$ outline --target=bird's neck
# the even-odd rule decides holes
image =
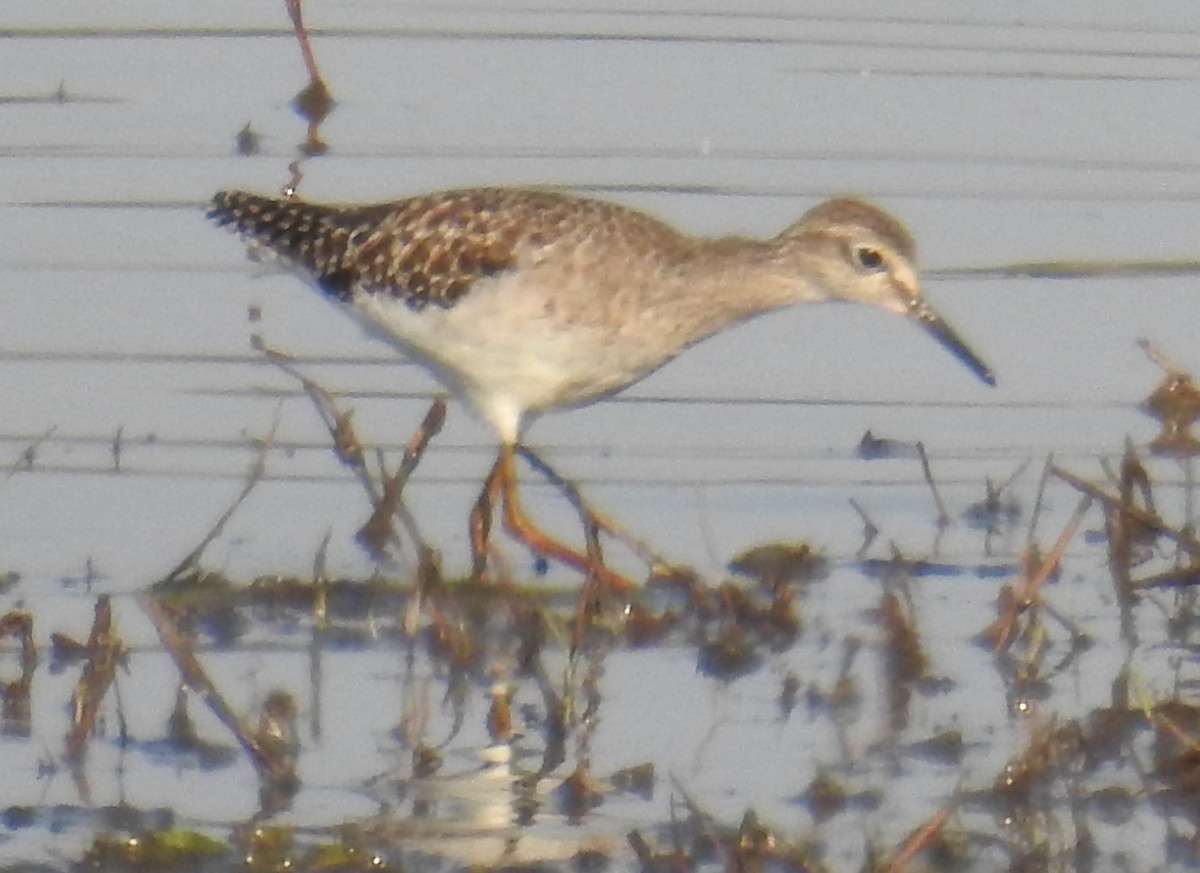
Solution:
[[[768,312],[802,302],[819,302],[827,299],[827,295],[816,281],[806,276],[819,274],[798,269],[795,256],[784,257],[777,240],[762,241],[737,237],[695,241],[686,259],[681,262],[673,296],[680,315],[689,320],[696,340],[703,339],[729,326]],[[690,299],[695,305],[686,307],[678,305]]]

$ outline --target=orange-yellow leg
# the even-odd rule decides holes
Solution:
[[[563,477],[538,454],[525,446],[517,446],[514,450],[566,497],[582,518],[589,537],[595,532],[602,532],[626,546],[652,568],[671,567],[670,563],[655,552],[651,547],[585,501],[575,485]]]
[[[509,533],[538,555],[565,564],[593,577],[602,584],[616,590],[625,591],[636,587],[630,580],[606,567],[597,554],[584,553],[565,544],[541,530],[528,516],[523,509],[518,495],[515,465],[515,448],[511,445],[504,445],[486,481],[482,492],[471,514],[471,535],[474,569],[477,576],[481,575],[486,562],[493,507],[498,493],[503,503],[503,522]]]

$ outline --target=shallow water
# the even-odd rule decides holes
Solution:
[[[1135,344],[1143,336],[1190,370],[1199,305],[1193,272],[1047,278],[1005,268],[1037,262],[1170,262],[1196,260],[1198,119],[1188,111],[1200,70],[1194,5],[1086,3],[948,10],[944,3],[757,5],[663,4],[642,12],[614,4],[353,4],[306,9],[319,62],[339,105],[320,130],[331,151],[304,163],[303,196],[354,201],[480,183],[557,185],[643,207],[695,233],[773,234],[824,196],[861,193],[903,216],[921,244],[928,295],[997,372],[998,387],[988,390],[918,331],[881,314],[845,307],[807,308],[760,319],[702,345],[613,401],[537,422],[530,440],[595,502],[668,557],[716,580],[736,553],[760,542],[807,540],[832,560],[833,574],[804,596],[805,636],[730,685],[698,674],[693,639],[604,657],[605,716],[584,750],[597,773],[651,760],[662,777],[652,805],[613,797],[589,830],[620,845],[631,821],[664,821],[672,784],[727,822],[750,807],[793,838],[816,832],[808,812],[790,801],[821,770],[847,763],[858,782],[884,788],[879,808],[834,820],[822,834],[832,869],[859,869],[864,835],[891,847],[965,786],[988,785],[1033,723],[1013,717],[992,657],[967,642],[993,618],[998,588],[1014,574],[1045,459],[1099,481],[1099,460],[1152,440],[1158,428],[1138,407],[1163,374]],[[306,80],[282,5],[125,3],[120,10],[59,1],[15,6],[0,14],[5,76],[0,102],[0,381],[1,385],[0,568],[21,574],[0,605],[31,610],[42,646],[54,630],[85,636],[96,594],[113,593],[121,634],[132,647],[121,707],[138,742],[158,736],[174,695],[171,664],[131,596],[168,572],[200,539],[239,491],[261,441],[275,428],[264,479],[205,554],[205,564],[244,582],[259,574],[308,575],[325,536],[328,573],[364,578],[375,568],[353,539],[370,510],[299,386],[250,347],[251,334],[299,358],[301,369],[352,406],[358,437],[395,455],[428,407],[429,379],[375,344],[288,275],[254,277],[237,242],[204,221],[203,206],[218,187],[280,188],[305,132],[289,102]],[[325,826],[376,812],[361,785],[402,758],[388,733],[412,680],[393,645],[329,651],[311,688],[310,625],[297,618],[204,656],[236,707],[250,709],[276,684],[302,695],[305,718],[325,712],[321,732],[304,727],[303,788],[283,821]],[[170,807],[187,820],[222,828],[257,810],[252,770],[190,770],[103,734],[87,758],[90,800],[63,774],[39,780],[39,763],[58,753],[73,676],[37,668],[31,736],[0,739],[6,772],[0,807]],[[875,651],[880,583],[862,562],[863,522],[852,499],[882,531],[864,557],[932,558],[952,571],[917,579],[917,613],[936,672],[954,681],[953,693],[923,697],[911,727],[860,759],[885,733],[878,710],[862,714],[847,756],[824,713],[777,717],[780,677],[797,670],[816,688],[835,682],[847,636]],[[451,575],[469,567],[465,517],[493,455],[487,430],[456,407],[413,478],[405,498]],[[1102,642],[1116,635],[1105,554],[1096,542],[1074,539],[1057,605]],[[1060,676],[1036,718],[1075,718],[1106,702],[1125,651],[1105,642]],[[2,859],[75,859],[100,825],[90,817],[0,833]],[[896,762],[896,748],[952,726],[969,738],[967,759],[942,769]],[[916,454],[866,461],[856,453],[864,433],[924,446],[951,522],[943,532]],[[1021,517],[990,537],[962,515],[1028,462],[1009,490]],[[578,533],[557,492],[529,475],[529,507],[564,537]],[[1048,548],[1078,496],[1060,484],[1050,489],[1035,538]],[[477,679],[465,728],[450,748],[469,771],[482,734],[483,680]],[[1183,469],[1165,461],[1152,466],[1168,511],[1187,517]],[[1126,831],[1163,835],[1164,822],[1139,807],[1133,820],[1098,833],[1115,854]],[[263,139],[257,156],[235,155],[234,136],[248,122]],[[1168,690],[1152,647],[1138,673],[1156,691]],[[515,546],[507,552],[516,577],[533,576],[536,562]],[[1137,857],[1158,868],[1172,863],[1161,838]],[[418,682],[437,689],[439,665],[421,661]],[[855,669],[877,704],[879,670]],[[639,574],[640,562],[616,548],[613,563]],[[546,816],[536,836],[560,837]]]

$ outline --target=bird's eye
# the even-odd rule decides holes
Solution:
[[[884,265],[884,259],[881,253],[878,249],[867,246],[856,246],[853,250],[853,257],[858,266],[868,271],[878,271],[882,269]]]

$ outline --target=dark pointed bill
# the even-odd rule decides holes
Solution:
[[[932,309],[925,301],[921,300],[918,304],[909,309],[909,314],[944,347],[971,370],[977,377],[990,386],[996,386],[995,378],[990,369],[966,344],[941,316]]]

